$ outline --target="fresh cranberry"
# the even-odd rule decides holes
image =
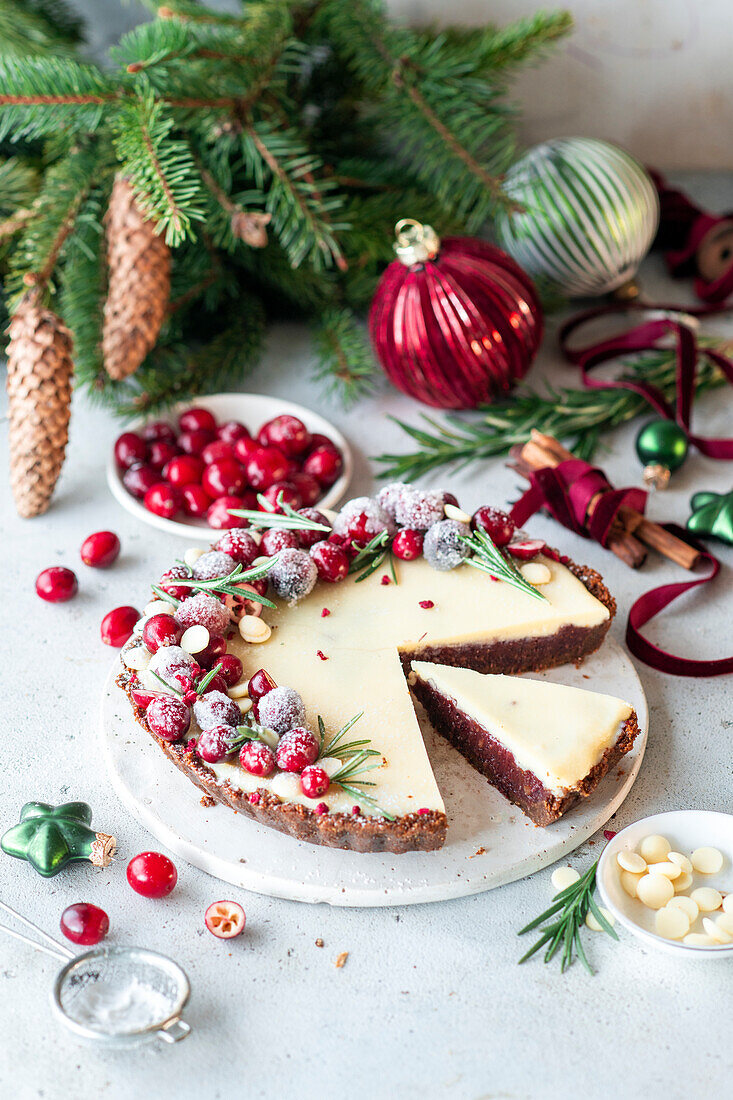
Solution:
[[[120,649],[130,638],[136,623],[140,617],[140,613],[132,606],[127,605],[116,608],[107,613],[102,620],[100,630],[102,643]]]
[[[208,444],[214,441],[215,436],[212,431],[203,430],[195,430],[185,431],[180,434],[178,438],[178,446],[185,454],[199,455]]]
[[[146,710],[146,718],[148,726],[153,733],[164,741],[171,742],[179,741],[189,729],[191,719],[190,710],[183,700],[168,694],[161,694],[152,700]]]
[[[330,779],[328,773],[322,768],[315,765],[310,765],[303,769],[300,778],[300,786],[303,794],[310,798],[315,798],[323,795],[328,791],[330,784]]]
[[[312,433],[308,450],[310,454],[314,449],[322,447],[328,447],[334,450],[338,451],[336,444],[329,437],[322,433]]]
[[[474,513],[471,522],[472,528],[484,530],[489,537],[498,548],[508,545],[516,530],[514,522],[508,514],[503,511],[490,506],[483,506]]]
[[[214,634],[210,634],[207,646],[202,650],[196,654],[196,660],[203,668],[209,670],[226,654],[226,640],[222,635]]]
[[[204,517],[212,502],[211,498],[206,492],[201,485],[191,484],[182,487],[181,492],[183,500],[183,507],[185,514],[197,518]]]
[[[206,465],[223,460],[235,460],[235,454],[232,445],[224,442],[220,439],[216,439],[204,447],[201,453],[201,459]]]
[[[159,648],[178,645],[183,633],[183,627],[178,624],[171,614],[160,613],[152,616],[145,622],[142,633],[143,640],[150,651],[154,654]]]
[[[271,557],[280,552],[281,550],[291,548],[295,549],[300,547],[300,542],[298,536],[295,531],[274,528],[266,530],[263,534],[259,547],[259,554],[264,556]]]
[[[114,454],[117,465],[123,469],[129,469],[133,464],[144,462],[147,452],[147,445],[140,435],[132,432],[125,432],[118,437],[114,446]]]
[[[291,457],[300,454],[307,449],[310,443],[310,434],[301,420],[289,414],[282,414],[265,423],[259,430],[258,439],[262,446],[276,446],[287,456]]]
[[[136,706],[146,710],[152,700],[163,693],[149,689],[143,688],[136,678],[130,688],[130,692],[132,700]]]
[[[325,531],[313,530],[299,530],[298,535],[301,547],[307,549],[326,538],[328,538],[328,536],[331,525],[327,517],[321,512],[311,507],[306,507],[298,510],[298,514],[303,517],[319,524],[325,527],[329,530]]]
[[[245,468],[248,482],[254,489],[264,490],[274,483],[285,479],[288,469],[288,462],[282,451],[274,447],[259,447],[247,458]]]
[[[398,559],[408,561],[412,560],[418,557],[422,554],[423,544],[423,533],[409,528],[403,528],[398,532],[393,541],[392,546],[392,550],[394,554]]]
[[[111,565],[118,557],[121,545],[118,536],[110,531],[99,531],[87,537],[82,544],[80,553],[82,560],[86,565],[97,568],[105,568]]]
[[[154,468],[161,471],[180,453],[179,449],[174,445],[165,441],[153,441],[148,448],[148,462]]]
[[[247,583],[247,587],[250,587],[260,595],[265,596],[269,586],[269,582],[266,576],[260,578],[254,579]]]
[[[303,472],[313,476],[323,488],[333,484],[341,474],[343,463],[340,453],[332,446],[321,446],[310,452],[303,465]]]
[[[234,452],[237,459],[246,465],[247,462],[251,455],[260,449],[260,444],[248,435],[238,438],[234,445]]]
[[[231,614],[238,621],[245,615],[261,616],[263,608],[262,602],[257,599],[257,595],[264,595],[260,587],[255,587],[261,583],[257,581],[253,582],[235,582],[239,595],[227,594],[224,601]]]
[[[129,863],[127,867],[127,881],[134,891],[143,896],[151,898],[159,898],[164,897],[171,893],[177,882],[177,871],[171,860],[161,853],[148,851],[136,855]]]
[[[183,454],[176,456],[169,461],[163,471],[165,479],[175,486],[182,487],[200,482],[204,467],[202,460],[196,456]]]
[[[164,441],[173,444],[176,442],[176,435],[174,430],[170,424],[165,421],[159,420],[148,424],[142,429],[140,433],[142,437],[146,442],[151,443],[157,441]]]
[[[164,573],[159,582],[159,586],[162,590],[175,599],[185,599],[194,593],[189,586],[176,584],[176,580],[191,579],[191,572],[185,565],[174,565]]]
[[[265,669],[258,669],[250,679],[248,685],[248,696],[255,703],[278,685]]]
[[[266,777],[272,774],[276,766],[276,760],[275,755],[270,748],[260,741],[249,741],[244,744],[239,754],[240,765],[249,773],[257,776]]]
[[[349,558],[343,549],[331,542],[326,540],[317,542],[309,551],[311,557],[315,563],[317,568],[319,579],[330,583],[334,583],[345,579],[349,571]]]
[[[108,916],[102,909],[90,903],[76,903],[67,907],[63,912],[60,919],[60,928],[65,937],[76,944],[86,946],[94,946],[103,940],[109,931],[110,924]]]
[[[523,561],[529,561],[545,550],[546,546],[543,540],[530,540],[526,540],[510,543],[507,547],[508,552],[514,557]]]
[[[297,727],[284,735],[279,741],[276,752],[277,765],[282,771],[301,773],[305,767],[314,763],[319,755],[319,741],[311,731],[303,727]]]
[[[237,562],[246,567],[251,565],[255,558],[260,555],[260,549],[254,538],[247,531],[240,529],[232,529],[224,533],[215,544],[215,549],[228,554]]]
[[[159,481],[146,492],[144,499],[144,505],[147,510],[165,519],[172,519],[183,507],[183,498],[180,490],[164,481]]]
[[[223,900],[211,904],[206,910],[204,916],[206,928],[218,939],[230,939],[236,937],[244,931],[246,920],[245,911],[239,903],[227,900]]]
[[[78,583],[77,578],[73,571],[65,567],[59,566],[54,566],[43,570],[36,578],[35,587],[37,595],[47,602],[65,602],[73,598],[78,590]]]
[[[199,689],[198,692],[199,695],[205,695],[214,692],[219,692],[226,695],[228,686],[224,678],[218,673],[212,677],[212,678],[203,690]]]
[[[300,496],[304,506],[309,507],[313,505],[320,499],[322,492],[320,485],[312,475],[299,470],[289,475],[289,480],[292,484]]]
[[[241,680],[243,673],[243,668],[241,660],[234,654],[225,652],[221,654],[218,660],[219,668],[219,674],[225,682],[228,688],[231,688]]]
[[[248,507],[243,496],[231,495],[220,496],[220,497],[213,501],[206,513],[206,521],[210,527],[216,529],[237,528],[241,526],[241,518],[230,514],[230,509],[242,509]]]
[[[264,491],[263,496],[268,503],[266,508],[261,506],[263,510],[281,514],[284,510],[283,505],[288,505],[296,510],[303,505],[302,498],[292,483],[288,481],[278,481]]]
[[[233,731],[231,726],[218,725],[204,731],[198,739],[197,752],[206,763],[217,763],[224,759],[231,750],[230,741]]]
[[[243,467],[233,459],[224,459],[219,461],[213,462],[205,467],[201,480],[203,487],[210,496],[215,499],[227,495],[239,495],[246,486]]]
[[[219,440],[228,444],[233,445],[241,438],[249,438],[250,434],[247,428],[238,421],[232,420],[220,425],[217,431],[217,436]]]
[[[148,464],[138,463],[126,470],[122,476],[122,481],[127,491],[137,499],[143,499],[147,490],[160,480],[160,473]]]
[[[453,494],[449,492],[443,492],[443,499],[444,505],[449,504],[455,507],[459,507],[459,503],[457,497]]]
[[[189,431],[204,430],[212,432],[216,432],[217,428],[217,422],[212,413],[205,409],[200,407],[194,407],[185,411],[179,416],[178,425],[181,432]]]

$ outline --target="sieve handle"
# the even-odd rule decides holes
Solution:
[[[178,1042],[188,1036],[191,1031],[190,1025],[177,1016],[157,1031],[158,1038],[165,1042],[170,1044]]]

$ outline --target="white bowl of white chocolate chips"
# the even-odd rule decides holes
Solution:
[[[617,833],[607,845],[600,859],[597,874],[597,885],[603,902],[620,924],[646,943],[678,955],[701,958],[733,958],[733,815],[713,811],[681,810],[658,814],[638,821]]]

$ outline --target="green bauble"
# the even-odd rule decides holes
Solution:
[[[733,546],[733,490],[726,494],[717,494],[713,492],[698,492],[691,498],[691,514],[687,522],[687,529],[696,534],[715,538]]]
[[[39,874],[45,877],[52,877],[68,864],[80,860],[87,860],[97,866],[106,867],[111,862],[116,846],[114,837],[94,830],[91,826],[92,810],[85,802],[72,802],[56,806],[41,802],[29,802],[22,807],[20,821],[3,834],[0,845],[6,854],[29,862]]]
[[[689,447],[685,431],[675,422],[661,418],[645,424],[638,433],[635,446],[638,457],[645,466],[659,465],[672,473],[680,468],[686,459]]]

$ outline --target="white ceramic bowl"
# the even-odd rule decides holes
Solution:
[[[254,433],[268,420],[285,412],[300,418],[311,433],[323,433],[333,440],[343,456],[343,472],[317,504],[318,508],[335,506],[345,494],[351,479],[353,470],[353,458],[347,441],[337,428],[318,414],[300,405],[266,395],[232,393],[203,396],[176,405],[160,418],[175,421],[181,412],[194,405],[209,410],[219,421],[238,420]],[[107,465],[107,479],[110,490],[120,504],[130,513],[146,523],[168,533],[200,541],[202,535],[209,535],[213,538],[219,537],[221,531],[209,527],[203,519],[167,520],[152,513],[126,490],[111,448]],[[137,431],[153,416],[129,424],[124,430]]]
[[[724,894],[733,892],[733,815],[720,812],[697,810],[677,810],[650,816],[634,823],[617,833],[606,846],[600,858],[597,874],[597,885],[603,903],[613,914],[621,925],[646,944],[678,956],[690,959],[733,959],[733,944],[697,947],[661,937],[654,930],[655,912],[627,894],[621,885],[617,854],[623,850],[634,850],[647,835],[658,834],[667,837],[674,849],[688,856],[698,847],[709,846],[717,848],[723,853],[724,861],[721,871],[713,875],[694,874],[691,890],[703,885],[712,886]]]

